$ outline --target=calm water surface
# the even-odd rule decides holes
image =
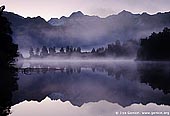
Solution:
[[[170,109],[170,63],[166,62],[161,63],[159,62],[145,62],[123,61],[110,61],[106,62],[102,61],[100,62],[43,62],[45,63],[37,62],[29,62],[19,63],[17,67],[20,67],[18,71],[18,79],[13,85],[15,89],[11,89],[11,92],[6,102],[10,102],[8,109],[10,110],[12,116],[57,116],[55,115],[64,116],[105,116],[128,115],[137,115],[141,116],[146,115],[156,115],[158,116],[169,115]]]

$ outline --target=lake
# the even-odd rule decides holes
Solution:
[[[11,112],[10,116],[57,116],[55,115],[64,116],[101,116],[132,115],[136,116],[150,115],[163,116],[170,115],[170,62],[139,62],[124,60],[120,61],[108,60],[110,61],[103,60],[99,61],[61,61],[48,61],[44,62],[38,61],[24,61],[17,64],[18,69],[14,79],[11,77],[7,80],[3,80],[0,82],[9,82],[2,85],[0,90],[4,91],[1,96],[1,100],[2,104],[1,112],[7,115]],[[3,89],[5,85],[6,89]]]

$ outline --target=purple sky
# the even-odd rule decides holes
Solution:
[[[101,17],[105,17],[112,14],[116,14],[123,10],[125,10],[130,11],[134,13],[138,13],[147,12],[151,14],[155,13],[160,12],[170,11],[170,0],[0,0],[0,5],[6,5],[6,11],[14,12],[25,17],[29,16],[31,17],[40,16],[48,20],[52,17],[55,18],[59,18],[62,16],[69,16],[72,12],[79,11],[79,10],[88,15],[96,15]]]

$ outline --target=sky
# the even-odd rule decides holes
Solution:
[[[72,12],[81,11],[85,14],[88,15],[94,15],[102,17],[106,17],[113,14],[116,14],[122,11],[122,10],[126,10],[136,14],[139,13],[146,12],[150,14],[154,14],[158,12],[165,12],[170,11],[170,0],[0,0],[0,5],[5,5],[6,7],[6,11],[13,12],[22,16],[27,17],[33,17],[40,16],[48,20],[51,18],[59,18],[62,16],[70,16]]]

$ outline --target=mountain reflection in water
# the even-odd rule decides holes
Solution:
[[[1,73],[0,80],[0,93],[1,91],[0,100],[0,116],[5,116],[11,113],[10,110],[11,106],[13,105],[12,101],[13,93],[14,91],[18,90],[18,86],[17,81],[18,80],[17,75],[18,69],[13,66],[0,66],[0,75]]]
[[[170,109],[170,86],[168,85],[170,82],[170,63],[166,62],[162,63],[152,62],[140,62],[126,61],[124,62],[101,62],[99,63],[95,62],[67,63],[34,63],[28,62],[25,64],[21,63],[17,65],[21,68],[19,68],[18,78],[19,76],[18,84],[20,90],[13,92],[12,105],[20,106],[15,104],[21,103],[21,105],[26,104],[25,100],[30,101],[32,100],[40,102],[47,97],[53,100],[61,100],[60,102],[70,101],[72,107],[78,108],[76,106],[83,108],[85,106],[82,104],[92,104],[92,102],[97,102],[94,107],[99,108],[103,105],[96,106],[96,104],[104,100],[108,104],[113,105],[117,104],[115,108],[121,108],[122,111],[129,108],[135,104],[144,104],[142,105],[137,105],[137,110],[149,103],[155,103],[150,106],[154,111],[154,107],[159,107],[162,111],[164,108],[156,105],[167,105],[166,108]],[[53,102],[48,100],[47,104]],[[110,112],[113,111],[116,111],[111,108]],[[15,111],[15,106],[13,110]]]
[[[124,116],[122,115],[129,116],[151,116],[149,115],[158,116],[166,116],[170,115],[170,107],[168,106],[162,106],[164,105],[159,106],[155,104],[151,103],[146,105],[136,104],[134,104],[130,106],[124,108],[119,105],[115,103],[110,103],[106,101],[101,101],[93,103],[92,102],[85,104],[80,107],[73,106],[69,101],[65,102],[60,101],[62,100],[52,101],[48,98],[46,98],[40,103],[34,102],[36,101],[31,101],[29,102],[25,101],[13,107],[12,108],[13,113],[9,116],[57,116],[55,115],[64,116]]]

